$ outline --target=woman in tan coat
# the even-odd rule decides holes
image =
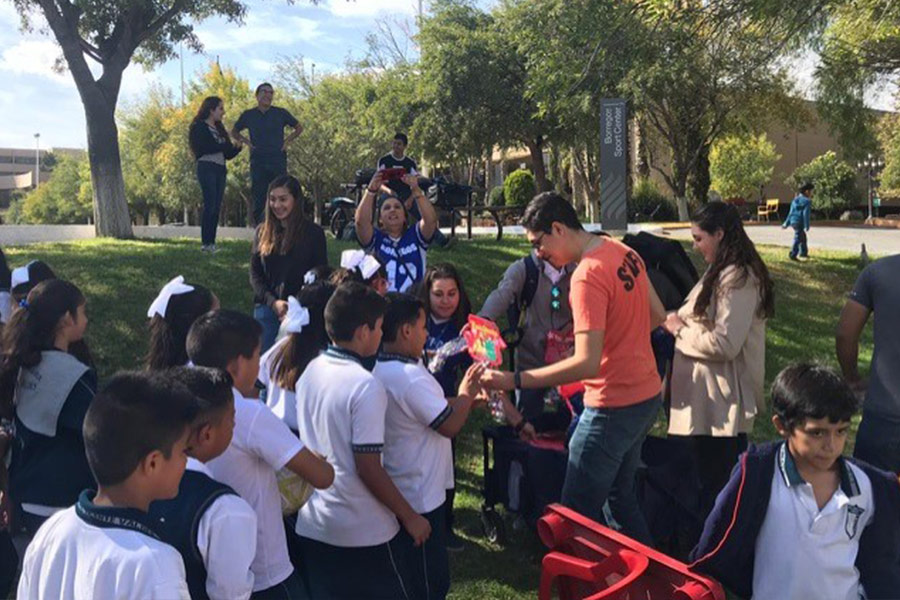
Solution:
[[[692,223],[693,246],[709,266],[678,311],[669,314],[664,326],[676,339],[672,370],[667,382],[666,395],[670,403],[669,436],[685,436],[694,456],[701,482],[701,506],[704,516],[710,511],[717,495],[726,482],[739,454],[745,449],[755,416],[764,410],[765,323],[774,313],[773,284],[766,267],[744,229],[739,214],[733,205],[711,201],[697,212]]]

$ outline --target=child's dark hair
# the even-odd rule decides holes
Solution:
[[[232,403],[234,398],[232,390],[233,382],[232,378],[228,372],[222,369],[195,366],[197,367],[176,366],[162,372],[166,375],[181,383],[194,395],[197,402],[198,418],[203,419],[226,408]]]
[[[418,289],[418,293],[426,308],[426,314],[432,314],[430,299],[431,287],[436,280],[445,279],[453,279],[457,285],[459,296],[459,303],[456,310],[450,319],[457,329],[461,329],[467,322],[468,317],[471,312],[471,302],[465,290],[462,279],[454,265],[447,263],[440,263],[427,267],[421,286]]]
[[[303,287],[297,295],[298,302],[309,311],[309,322],[300,333],[291,333],[275,352],[271,364],[270,378],[278,384],[282,389],[293,390],[297,381],[309,363],[323,350],[328,346],[328,335],[325,325],[325,308],[336,289],[334,285],[326,281],[317,281]]]
[[[557,192],[544,192],[535,196],[528,204],[520,221],[522,226],[527,230],[535,233],[539,232],[550,233],[553,222],[558,222],[567,227],[574,230],[582,230],[583,227],[572,204]]]
[[[809,192],[814,190],[815,186],[812,182],[804,182],[799,188],[799,192],[805,194]]]
[[[260,345],[261,325],[249,315],[233,310],[220,309],[208,312],[196,319],[189,329],[186,342],[187,354],[193,364],[201,366],[226,369],[228,364],[240,356],[249,358]]]
[[[383,342],[396,342],[401,326],[408,324],[415,324],[420,314],[425,312],[425,304],[417,297],[411,294],[395,292],[391,292],[386,295],[388,303],[382,327],[383,333]]]
[[[58,279],[51,279],[40,283],[31,290],[27,297],[25,306],[17,306],[13,312],[9,322],[3,329],[0,359],[0,414],[7,415],[13,410],[13,397],[20,368],[34,367],[41,362],[41,351],[53,349],[59,321],[67,314],[76,320],[78,308],[85,303],[85,298],[79,289],[72,283]]]
[[[10,288],[10,294],[14,303],[19,303],[26,298],[32,289],[40,283],[47,280],[56,279],[56,275],[49,265],[39,260],[35,260],[25,265],[28,273],[28,280],[15,286]]]
[[[844,380],[831,369],[820,365],[808,363],[796,363],[784,368],[776,377],[771,389],[774,414],[778,416],[786,429],[790,431],[803,424],[804,420],[827,418],[832,423],[849,421],[858,410],[859,404],[855,394]]]
[[[352,340],[355,332],[361,325],[367,325],[370,329],[374,329],[379,318],[383,316],[387,308],[387,301],[379,295],[374,289],[359,283],[350,281],[338,286],[325,308],[325,325],[329,338],[334,342],[347,342]]]
[[[197,318],[212,309],[215,297],[210,290],[197,284],[191,284],[194,289],[189,292],[171,296],[167,305],[165,317],[156,314],[149,320],[150,339],[148,353],[144,363],[147,370],[156,370],[185,365],[188,360],[186,348],[186,339],[190,327]]]
[[[401,141],[404,145],[408,145],[408,137],[405,133],[399,132],[395,133],[395,134],[393,139],[396,140]]]
[[[158,450],[169,460],[174,445],[185,433],[196,417],[198,409],[195,397],[182,383],[162,372],[123,372],[114,376],[92,401],[84,419],[83,430],[86,456],[95,479],[100,486],[116,485],[126,480],[149,453]]]

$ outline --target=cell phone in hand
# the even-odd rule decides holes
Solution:
[[[393,168],[386,168],[381,171],[382,177],[384,181],[397,180],[401,180],[406,173],[406,169],[402,167],[397,167]]]

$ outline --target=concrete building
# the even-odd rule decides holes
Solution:
[[[7,206],[11,193],[16,190],[27,190],[32,188],[38,183],[36,159],[36,152],[34,148],[28,149],[0,148],[0,206]],[[85,150],[74,148],[53,148],[40,150],[40,182],[48,181],[53,171],[46,169],[48,156],[52,155],[56,157],[63,155],[79,158],[85,156]]]

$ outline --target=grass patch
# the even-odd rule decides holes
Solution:
[[[248,276],[250,244],[243,241],[223,241],[217,255],[201,254],[197,240],[149,240],[127,241],[90,240],[4,248],[12,267],[33,259],[46,260],[59,276],[75,282],[88,297],[88,340],[103,380],[119,369],[139,368],[147,347],[146,310],[161,286],[176,274],[207,286],[219,296],[222,306],[249,312],[253,308]],[[835,366],[834,329],[842,305],[859,272],[857,255],[835,252],[817,252],[814,260],[803,264],[789,261],[785,249],[759,247],[776,283],[776,316],[768,323],[766,357],[767,386],[781,368],[793,361],[814,359]],[[480,428],[490,419],[482,410],[472,417],[458,440],[458,467],[457,521],[463,537],[470,542],[464,552],[452,556],[452,598],[510,599],[536,595],[543,549],[533,534],[507,527],[508,540],[504,547],[492,545],[481,536],[479,521],[482,469]],[[499,280],[508,264],[529,250],[524,239],[509,238],[501,242],[490,239],[461,240],[450,249],[429,251],[429,262],[450,261],[458,267],[476,309]],[[767,414],[757,419],[751,439],[758,441],[776,437]],[[330,264],[338,264],[340,251],[356,245],[328,240]],[[861,362],[867,365],[871,357],[871,326],[866,330],[861,348]]]

